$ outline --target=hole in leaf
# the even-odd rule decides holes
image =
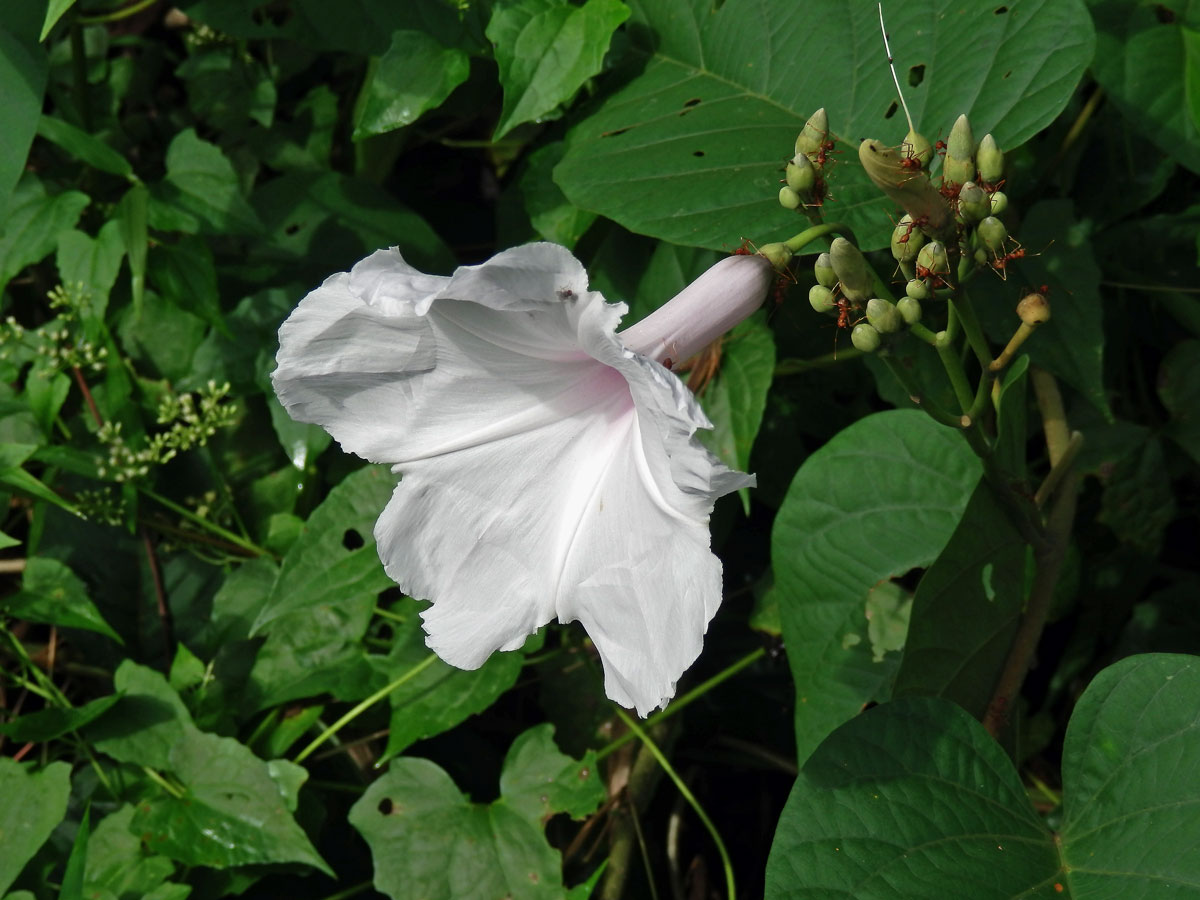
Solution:
[[[700,98],[692,98],[684,103],[684,107],[690,108],[695,106],[702,102]]]
[[[704,157],[706,153],[702,150],[694,151],[692,155],[695,157]]]
[[[888,119],[892,118],[897,112],[899,108],[899,105],[896,101],[892,101],[889,106],[886,112],[884,117]]]
[[[999,6],[994,10],[994,14],[998,16],[1006,14],[1008,11],[1008,6]]]
[[[356,529],[347,529],[343,534],[342,544],[345,549],[353,551],[363,547],[365,542],[363,538]]]
[[[1174,11],[1162,4],[1156,4],[1155,9],[1155,14],[1158,20],[1162,24],[1173,24],[1176,20],[1176,15]]]
[[[297,233],[300,229],[300,224],[294,223],[285,227],[285,233],[288,235],[293,235]]]
[[[1010,71],[1005,72],[1002,78],[1006,79],[1010,77],[1012,73],[1012,70],[1008,70]]]
[[[385,797],[380,802],[377,808],[382,815],[390,815],[393,813],[394,807],[392,800]]]
[[[908,84],[912,87],[918,87],[923,81],[926,67],[923,63],[910,67],[908,75]]]

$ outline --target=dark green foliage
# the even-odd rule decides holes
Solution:
[[[805,239],[768,304],[695,359],[672,361],[716,427],[699,436],[721,460],[760,479],[712,514],[713,547],[725,565],[725,599],[696,664],[646,729],[725,842],[741,898],[1175,898],[1200,896],[1200,669],[1200,300],[1200,6],[1103,0],[885,3],[891,51],[917,129],[943,141],[960,112],[1004,150],[1005,241],[920,301],[921,321],[887,333],[864,364],[848,337],[865,312],[845,305],[823,319],[806,303],[815,253],[852,231],[878,297],[900,296],[910,278],[885,250],[900,214],[856,160],[862,137],[903,154],[906,130],[872,4],[820,0],[189,0],[177,8],[119,0],[0,0],[0,899],[480,898],[721,896],[724,861],[707,828],[606,700],[597,652],[577,626],[551,625],[471,672],[449,667],[426,648],[421,601],[403,595],[379,564],[373,527],[399,476],[345,454],[323,429],[292,420],[271,389],[279,325],[309,290],[379,248],[397,246],[414,267],[440,275],[531,239],[565,244],[587,265],[591,286],[642,320],[734,248],[784,241],[817,222],[842,224]],[[776,199],[797,134],[818,107],[828,110],[824,205],[783,209]],[[1015,334],[1017,301],[1038,292],[1053,312],[993,374],[987,364]]]

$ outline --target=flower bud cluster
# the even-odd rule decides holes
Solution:
[[[823,107],[810,117],[795,142],[793,158],[786,164],[784,185],[779,192],[779,202],[784,208],[793,210],[805,206],[821,206],[827,195],[827,187],[823,175],[835,142],[829,138],[827,113]]]
[[[917,301],[907,298],[898,303],[875,296],[875,275],[861,252],[845,238],[837,237],[831,244],[830,252],[819,254],[814,264],[814,273],[817,283],[810,288],[809,296],[810,304],[815,311],[836,316],[840,328],[851,327],[851,342],[861,352],[873,352],[881,347],[886,336],[896,334],[920,320],[921,308]]]
[[[37,360],[35,369],[41,377],[49,377],[58,371],[77,367],[82,370],[98,372],[103,370],[108,353],[107,347],[81,336],[79,324],[80,313],[90,301],[92,295],[83,283],[71,285],[58,285],[47,293],[48,305],[59,313],[56,317],[36,329],[27,329],[11,316],[0,322],[0,361],[12,361],[19,366],[31,360]]]
[[[167,395],[158,403],[157,423],[168,428],[151,436],[147,445],[136,449],[129,446],[122,435],[121,423],[105,422],[98,431],[97,438],[108,450],[107,460],[100,463],[98,469],[100,477],[124,482],[147,476],[151,467],[167,463],[181,452],[206,443],[218,430],[233,424],[239,413],[235,404],[223,402],[230,392],[229,383],[219,385],[211,380],[205,388],[194,394]]]
[[[76,507],[87,521],[113,526],[121,525],[126,519],[126,506],[122,497],[110,488],[105,487],[96,490],[86,489],[79,491],[74,498]]]

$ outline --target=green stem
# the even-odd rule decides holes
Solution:
[[[822,223],[814,225],[784,242],[793,253],[797,253],[809,244],[821,238],[831,234],[840,234],[853,241],[853,232],[846,226],[840,223]]]
[[[425,659],[383,688],[361,701],[339,719],[325,729],[293,759],[295,763],[300,763],[343,727],[367,709],[390,694],[404,684],[416,677],[439,658],[431,653]]]
[[[922,396],[920,389],[906,371],[889,356],[881,354],[879,358],[889,369],[908,394],[911,400],[916,404],[936,421],[946,426],[961,430],[962,426],[961,417],[955,417],[943,409],[934,400]]]
[[[257,556],[271,556],[270,552],[239,536],[201,517],[168,499],[144,487],[138,487],[139,492],[159,504],[171,510],[183,518],[220,537],[226,541]]]
[[[370,890],[374,887],[373,881],[365,881],[328,896],[323,900],[344,900]]]
[[[840,352],[826,354],[810,359],[800,359],[790,358],[782,360],[776,365],[773,375],[776,377],[801,373],[833,366],[863,356],[862,352],[854,348],[848,348]]]
[[[908,326],[909,331],[916,337],[936,349],[938,345],[938,341],[937,334],[919,322],[916,322]]]
[[[714,841],[721,857],[725,875],[728,900],[736,900],[735,882],[731,859],[717,829],[685,783],[671,765],[669,761],[641,726],[621,708],[614,706],[617,715],[652,754],[684,798],[692,808]]]
[[[382,618],[401,623],[409,623],[410,617],[403,616],[392,612],[378,605],[374,607],[374,613]]]
[[[186,794],[186,792],[175,786],[155,770],[147,766],[142,766],[143,771],[149,778],[160,786],[164,790],[176,799],[182,799]]]
[[[154,5],[159,0],[138,0],[140,1],[110,13],[91,16],[78,16],[77,21],[82,24],[102,24],[122,20],[133,16]]]
[[[688,692],[674,700],[667,708],[646,718],[645,727],[650,728],[681,711],[694,701],[764,656],[766,651],[762,648],[758,648],[735,662]],[[606,757],[634,738],[633,733],[627,733],[596,752],[597,761]]]
[[[947,309],[947,322],[945,332],[948,340],[952,343],[956,343],[959,334],[961,330],[959,319],[952,304],[948,304]]]
[[[953,344],[946,338],[934,344],[945,371],[950,381],[961,410],[965,414],[972,407],[973,395],[959,356]]]
[[[951,294],[951,305],[961,323],[963,329],[969,343],[975,353],[984,372],[988,372],[993,359],[991,351],[978,318],[970,301],[962,289],[962,284],[974,272],[974,263],[966,255],[960,259],[958,270],[959,284]]]

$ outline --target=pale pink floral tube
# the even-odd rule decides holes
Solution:
[[[694,355],[749,316],[761,306],[776,276],[774,266],[764,257],[756,255],[737,255],[721,259],[666,304],[641,321],[617,334],[629,350],[662,363],[670,359],[675,365]]]

